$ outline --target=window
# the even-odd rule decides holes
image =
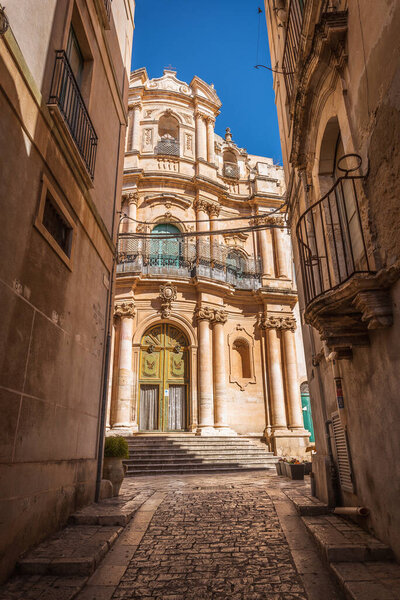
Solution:
[[[72,228],[65,219],[55,203],[54,200],[48,192],[46,196],[43,218],[43,225],[51,235],[66,255],[70,258],[71,252]]]
[[[169,113],[166,113],[159,118],[158,131],[159,140],[156,149],[156,154],[161,155],[166,155],[179,156],[180,152],[179,139],[179,122],[174,116]]]
[[[223,153],[223,173],[225,177],[233,178],[237,179],[239,176],[239,170],[235,153],[229,150],[228,150]]]
[[[73,27],[71,26],[68,40],[66,53],[72,71],[74,75],[76,81],[79,87],[81,87],[84,62],[83,56],[75,33]]]
[[[150,241],[150,266],[174,266],[178,267],[182,258],[182,243],[181,238],[177,237],[178,238],[162,239],[155,239]],[[155,225],[151,234],[155,236],[165,234],[179,234],[180,230],[174,225],[167,223]]]
[[[240,278],[244,276],[246,272],[246,259],[242,256],[240,252],[234,250],[228,253],[226,263],[228,272],[229,272]]]
[[[35,227],[47,241],[52,248],[71,271],[72,269],[72,263],[76,225],[67,208],[54,187],[44,174],[38,213],[35,220]]]

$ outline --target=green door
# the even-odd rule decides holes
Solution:
[[[161,267],[168,266],[179,267],[181,255],[182,245],[181,238],[177,237],[177,238],[166,239],[162,240],[158,239],[154,239],[150,241],[150,265]],[[176,226],[166,223],[155,225],[151,233],[155,236],[165,234],[179,234],[180,232]]]
[[[309,440],[310,442],[314,443],[315,441],[313,424],[310,400],[310,396],[309,393],[305,393],[301,392],[301,399],[303,415],[304,428],[311,433]]]

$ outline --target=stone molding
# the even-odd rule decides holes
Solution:
[[[162,318],[166,318],[170,316],[171,312],[172,301],[175,301],[177,297],[177,287],[170,282],[167,282],[159,287],[159,297],[161,301],[161,314]]]
[[[286,330],[294,332],[297,326],[295,318],[291,315],[280,316],[272,315],[260,314],[258,324],[260,329],[275,329],[283,331]]]
[[[361,320],[367,323],[367,328],[372,330],[390,327],[393,323],[393,319],[391,302],[389,294],[384,290],[372,290],[358,293],[352,303],[362,314]]]
[[[134,318],[136,314],[135,305],[134,300],[128,301],[116,301],[114,307],[114,316],[120,318]]]

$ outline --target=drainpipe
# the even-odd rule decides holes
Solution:
[[[102,476],[104,448],[107,399],[108,381],[110,361],[111,339],[111,330],[110,332],[113,297],[113,288],[115,273],[115,269],[117,254],[117,246],[114,253],[110,277],[110,286],[107,299],[107,307],[105,337],[105,351],[103,377],[101,392],[100,421],[99,426],[97,468],[95,494],[95,502],[99,502]],[[111,239],[114,240],[115,213],[117,198],[119,165],[120,159],[121,137],[122,128],[126,125],[121,123],[119,131],[118,142],[117,167],[116,171],[114,191],[113,211],[111,231]],[[118,225],[117,238],[118,238],[119,227]]]

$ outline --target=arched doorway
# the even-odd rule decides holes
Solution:
[[[139,392],[139,431],[182,431],[188,428],[189,417],[188,391],[190,382],[188,352],[189,343],[184,333],[174,325],[163,323],[148,329],[142,337],[140,351]]]
[[[169,223],[163,223],[155,226],[151,232],[155,237],[167,234],[169,235],[176,234],[177,238],[165,239],[150,239],[150,264],[157,267],[172,266],[179,267],[182,257],[182,243],[181,238],[179,238],[180,231],[176,226]]]
[[[313,423],[311,408],[310,398],[309,387],[307,382],[303,382],[300,387],[303,416],[304,428],[311,433],[309,440],[311,443],[315,443],[315,439]]]

